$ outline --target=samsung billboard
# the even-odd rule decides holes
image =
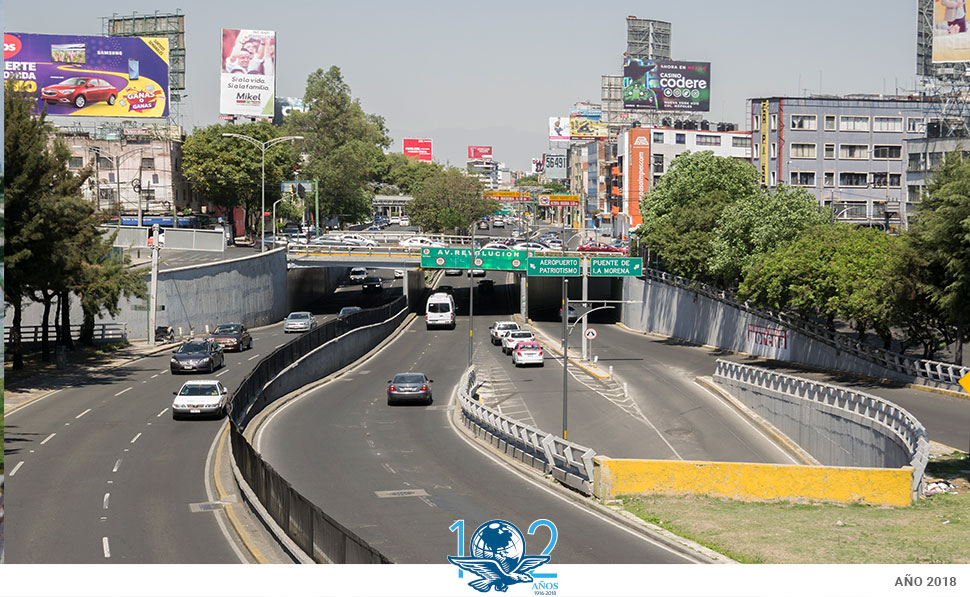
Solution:
[[[623,76],[623,104],[625,109],[646,109],[666,111],[682,111],[705,112],[710,110],[710,62],[688,62],[665,60],[646,60],[629,58],[625,60]]]

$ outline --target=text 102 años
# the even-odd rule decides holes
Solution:
[[[957,584],[957,577],[948,577],[934,576],[922,577],[906,574],[905,576],[897,577],[894,586],[901,587],[955,587]]]

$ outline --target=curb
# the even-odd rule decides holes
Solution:
[[[611,379],[609,375],[600,371],[597,366],[594,368],[585,364],[573,356],[568,357],[569,362],[596,378],[603,380]],[[561,347],[555,345],[551,339],[544,333],[533,325],[531,319],[527,321],[533,326],[533,331],[537,336],[541,336],[543,344],[551,351],[559,355],[562,355]],[[513,321],[519,322],[520,316],[518,313],[513,313],[512,316]]]

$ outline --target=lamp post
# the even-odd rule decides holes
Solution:
[[[142,154],[143,148],[133,149],[118,155],[112,154],[96,146],[89,146],[86,148],[100,156],[106,157],[113,160],[116,171],[116,185],[117,199],[120,210],[121,206],[121,192],[120,169],[120,163],[122,159],[130,155],[137,153]],[[141,202],[139,193],[138,211],[139,209],[138,225],[141,226]],[[120,228],[121,222],[121,215],[119,211],[118,215],[119,219],[118,225]],[[98,193],[100,193],[100,181],[98,181]],[[101,201],[99,196],[98,201]]]
[[[283,201],[282,197],[280,200],[273,202],[272,207],[272,228],[271,232],[274,240],[273,245],[275,249],[276,246],[276,234],[275,230],[276,218],[276,205]]]
[[[258,140],[252,137],[235,133],[223,133],[222,137],[236,137],[247,141],[259,148],[261,152],[261,209],[260,220],[261,252],[266,251],[265,233],[265,153],[268,148],[285,141],[296,140],[303,140],[304,136],[286,136],[274,138],[264,142]]]

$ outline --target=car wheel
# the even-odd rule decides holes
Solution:
[[[82,108],[86,105],[86,100],[84,96],[82,95],[78,95],[73,102],[76,108]]]
[[[108,105],[114,105],[116,100],[116,96],[113,94],[108,97],[107,101]]]
[[[433,397],[429,394],[428,399],[427,397],[426,405],[430,405],[429,406],[433,403]]]
[[[215,366],[214,361],[210,360],[208,371],[210,374],[214,372]]]

